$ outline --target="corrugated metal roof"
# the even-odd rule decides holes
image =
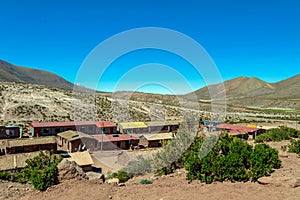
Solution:
[[[30,138],[26,138],[8,139],[7,142],[7,147],[9,147],[26,146],[36,145],[43,144],[52,144],[56,143],[56,140],[55,136],[44,136],[46,137]]]
[[[80,166],[84,166],[93,165],[94,163],[89,152],[87,151],[82,151],[84,152],[79,152],[69,153],[70,157],[71,158],[65,158],[70,161],[74,161]]]
[[[65,122],[34,122],[30,123],[30,126],[36,128],[61,127],[77,126],[81,126],[94,125],[98,127],[113,127],[117,125],[113,122],[109,121],[103,121],[98,122],[92,121],[67,121]]]
[[[231,130],[231,132],[241,132],[239,133],[246,132],[250,132],[248,133],[254,132],[260,129],[258,128],[252,128],[245,126],[238,125],[226,124],[221,124],[216,126],[217,128]]]
[[[116,127],[117,126],[116,123],[109,121],[100,121],[99,123],[98,121],[96,125],[98,125],[96,126],[100,128],[105,127]]]
[[[124,129],[128,129],[143,128],[147,128],[148,126],[143,122],[122,122],[118,124]]]
[[[62,132],[57,134],[58,136],[63,138],[69,141],[72,141],[84,138],[89,138],[94,139],[94,137],[92,137],[92,136],[81,132],[70,130],[68,131]]]
[[[182,121],[178,120],[169,120],[167,121],[156,121],[144,122],[149,126],[161,126],[180,125],[178,124]]]
[[[136,134],[115,134],[111,135],[105,134],[101,135],[103,134],[96,134],[98,135],[93,135],[94,138],[98,140],[98,142],[108,142],[121,141],[138,140],[139,140],[139,136]]]
[[[171,133],[159,133],[155,134],[143,134],[142,137],[145,137],[148,141],[161,140],[168,140],[173,139],[173,134]]]

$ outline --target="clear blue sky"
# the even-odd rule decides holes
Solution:
[[[270,82],[275,82],[300,73],[300,1],[296,0],[267,1],[263,0],[204,0],[186,0],[182,1],[166,0],[154,0],[150,1],[142,0],[88,0],[84,1],[52,0],[28,0],[24,1],[18,0],[0,0],[0,58],[16,65],[47,70],[60,75],[70,81],[74,81],[78,70],[82,62],[92,49],[102,41],[117,33],[130,29],[142,27],[161,27],[173,29],[189,36],[201,44],[210,55],[216,64],[224,80],[242,76],[257,77]],[[191,67],[185,61],[163,52],[147,51],[132,53],[117,60],[114,64],[123,65],[128,70],[138,64],[154,62],[176,68],[180,65],[184,69]],[[191,70],[185,70],[186,76],[194,90],[203,86],[204,82],[193,75]],[[104,82],[100,89],[107,90],[111,89],[117,71],[112,70],[103,78]],[[148,78],[158,73],[149,73]],[[151,87],[145,87],[151,92]]]

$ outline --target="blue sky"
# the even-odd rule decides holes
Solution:
[[[74,82],[78,71],[82,63],[89,54],[99,43],[116,34],[129,29],[144,27],[163,27],[178,31],[194,39],[205,48],[219,69],[222,79],[226,80],[241,76],[257,77],[270,82],[275,82],[299,74],[300,70],[300,11],[300,1],[296,0],[269,1],[259,0],[244,1],[236,0],[187,0],[183,1],[157,0],[147,1],[139,0],[115,1],[89,0],[85,1],[29,0],[25,1],[17,0],[0,0],[0,58],[16,65],[47,70],[60,75],[69,81]],[[174,88],[179,87],[183,82],[179,81],[176,74],[166,77],[170,68],[177,70],[194,89],[202,87],[205,83],[198,74],[194,72],[190,64],[177,56],[166,52],[151,50],[140,51],[119,57],[101,78],[98,89],[109,91],[115,89],[116,83],[127,72],[131,70],[133,73],[125,79],[122,89],[126,89],[126,85],[139,79],[156,82],[163,81],[171,81]],[[165,85],[140,85],[140,91],[173,93]],[[138,65],[149,67],[148,63],[158,63],[153,65],[153,70],[144,69],[135,73],[133,69]],[[157,64],[166,65],[166,70],[160,71]],[[142,73],[148,75],[145,77],[138,75]],[[180,92],[184,93],[184,89]]]

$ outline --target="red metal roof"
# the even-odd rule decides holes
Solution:
[[[105,127],[116,127],[117,126],[116,123],[109,121],[99,121],[101,122],[97,122],[96,125],[96,126],[100,128]]]
[[[129,134],[131,135],[125,134],[118,134],[117,138],[112,135],[103,134],[103,137],[102,134],[96,134],[98,135],[94,135],[92,136],[98,140],[98,142],[111,142],[118,141],[135,140],[139,140],[139,136],[135,134]]]
[[[216,127],[222,129],[230,130],[230,132],[235,132],[233,133],[240,132],[242,133],[245,132],[251,133],[256,131],[260,129],[256,128],[251,128],[244,126],[239,125],[225,124],[219,124],[221,125],[217,125]]]
[[[30,126],[35,128],[60,127],[78,126],[81,126],[94,125],[98,127],[111,127],[116,126],[116,124],[112,122],[108,121],[99,122],[91,121],[80,121],[74,122],[76,121],[69,121],[65,122],[34,122],[30,123]]]

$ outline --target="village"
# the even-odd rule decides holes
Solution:
[[[80,121],[76,122],[72,121],[62,122],[33,122],[29,124],[30,134],[25,136],[22,131],[18,126],[0,126],[0,160],[1,162],[0,171],[9,171],[24,168],[26,159],[31,158],[37,155],[39,151],[47,150],[48,151],[53,151],[68,160],[73,161],[85,171],[92,171],[105,173],[119,169],[127,163],[118,163],[114,160],[118,160],[118,156],[124,152],[130,154],[131,151],[140,152],[159,149],[165,145],[169,141],[176,138],[176,133],[180,126],[180,120],[168,120],[170,121],[132,122],[125,122],[117,123],[110,121]],[[242,125],[224,124],[219,124],[218,122],[200,121],[198,131],[202,133],[206,133],[224,131],[233,136],[238,137],[244,140],[253,140],[259,135],[272,128],[277,128],[274,126],[259,126],[255,124]]]

